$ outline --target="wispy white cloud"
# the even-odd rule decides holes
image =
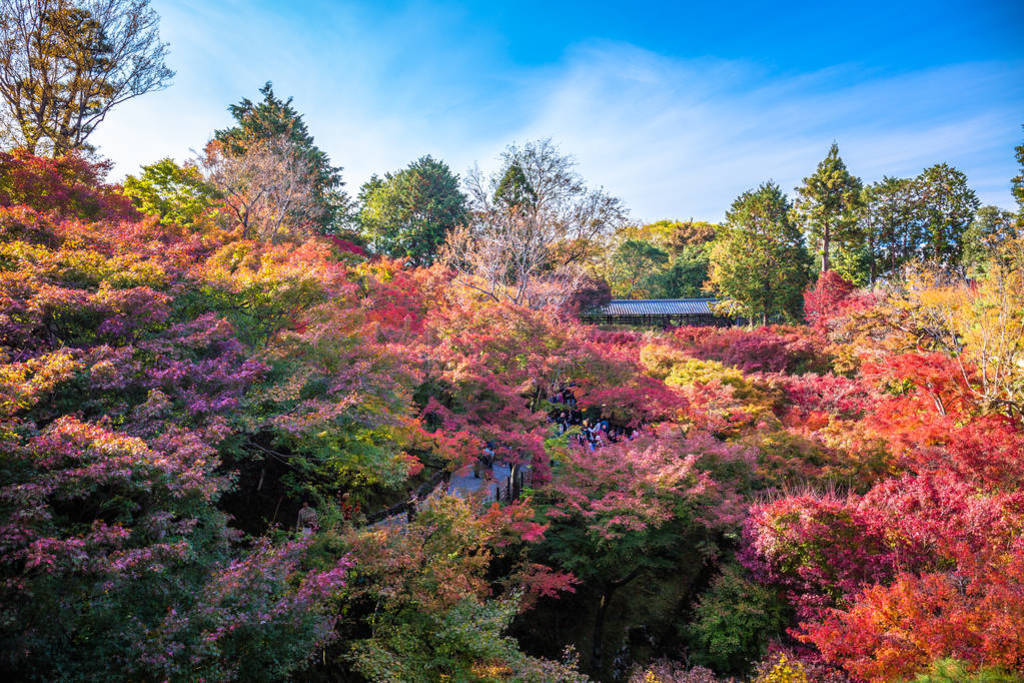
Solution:
[[[1009,205],[1008,180],[1013,169],[1012,148],[1020,138],[1024,114],[1024,69],[990,64],[964,65],[895,76],[861,73],[853,66],[810,75],[772,76],[746,65],[724,62],[670,60],[628,46],[604,45],[583,48],[571,56],[564,71],[549,84],[549,93],[534,119],[516,135],[522,137],[550,135],[577,155],[586,174],[628,199],[639,217],[688,216],[718,219],[736,195],[770,177],[789,190],[813,169],[835,139],[850,169],[869,181],[888,175],[910,175],[935,162],[949,162],[964,170],[985,201]]]
[[[180,159],[205,143],[214,129],[231,123],[225,106],[255,92],[265,80],[273,80],[278,94],[294,96],[319,144],[343,167],[352,190],[373,173],[393,170],[429,152],[461,172],[478,160],[485,169],[507,142],[549,136],[578,159],[585,178],[624,198],[637,218],[690,217],[718,220],[737,194],[771,177],[790,191],[837,140],[850,169],[869,181],[888,175],[910,175],[935,162],[949,162],[964,170],[984,201],[1009,206],[1008,179],[1013,173],[1012,147],[1021,140],[1024,116],[1024,66],[1020,64],[964,64],[908,73],[878,73],[849,64],[811,73],[780,74],[748,62],[706,59],[671,59],[630,45],[596,42],[573,47],[559,63],[527,68],[510,63],[503,54],[500,36],[474,33],[459,11],[413,6],[397,13],[377,14],[331,3],[290,12],[239,1],[208,3],[195,0],[157,1],[178,75],[172,88],[122,105],[95,136],[104,153],[117,162],[119,175],[167,154]]]

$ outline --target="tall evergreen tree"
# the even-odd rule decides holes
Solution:
[[[897,270],[910,260],[919,256],[926,240],[924,211],[919,184],[913,179],[884,176],[881,180],[866,187],[863,194],[864,207],[861,216],[861,231],[866,256],[869,282],[873,282],[879,277]]]
[[[975,218],[964,234],[964,244],[962,260],[963,265],[968,268],[984,267],[986,262],[998,253],[1003,245],[1021,235],[1021,229],[1017,224],[1016,217],[1012,212],[1003,210],[995,206],[990,205],[979,208]]]
[[[776,183],[769,181],[756,189],[745,192],[735,200],[726,216],[726,222],[719,230],[711,255],[711,283],[727,300],[741,316],[765,323],[777,315],[793,321],[801,316],[802,293],[810,278],[810,260],[801,231],[791,222],[791,203]]]
[[[924,208],[924,222],[926,233],[923,255],[952,264],[959,263],[963,250],[964,234],[970,225],[981,203],[974,192],[968,185],[966,175],[954,167],[941,163],[927,168],[916,178]]]
[[[229,105],[229,110],[236,121],[236,126],[215,131],[214,139],[224,153],[230,156],[242,157],[255,145],[283,137],[294,143],[294,148],[299,150],[311,170],[311,182],[315,196],[322,209],[318,221],[323,232],[334,232],[347,220],[350,209],[348,196],[343,192],[342,168],[333,166],[327,154],[316,145],[301,114],[292,106],[292,97],[284,101],[275,95],[271,82],[267,82],[260,91],[264,98],[256,103],[246,98],[237,104]]]
[[[459,179],[444,162],[436,160],[427,155],[394,174],[386,174],[384,179],[374,176],[368,181],[360,195],[362,202],[359,218],[361,230],[376,252],[398,258],[406,258],[418,265],[429,265],[452,228],[465,222],[467,217],[466,198],[459,189]]]
[[[796,201],[794,214],[799,224],[807,233],[821,257],[821,272],[829,270],[831,251],[835,246],[856,248],[860,240],[857,217],[861,204],[862,183],[859,178],[851,175],[840,156],[837,144],[833,143],[825,159],[819,163],[814,174],[804,179],[802,185],[795,190],[800,198]]]
[[[510,210],[514,209],[522,211],[532,208],[537,203],[537,194],[531,185],[519,163],[511,162],[499,182],[494,194],[494,201]]]

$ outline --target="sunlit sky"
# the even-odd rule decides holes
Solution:
[[[163,156],[186,160],[231,119],[226,107],[244,97],[257,98],[259,87],[269,79],[280,96],[293,96],[318,144],[342,167],[350,194],[372,174],[395,170],[426,153],[445,160],[459,174],[478,163],[485,170],[494,167],[496,155],[510,142],[549,137],[576,160],[586,181],[624,199],[635,219],[688,218],[719,220],[737,194],[771,177],[790,192],[836,142],[851,171],[870,183],[884,175],[913,175],[932,163],[947,162],[964,171],[983,202],[1011,208],[1009,178],[1017,172],[1012,150],[1024,137],[1024,0],[944,2],[749,3],[563,2],[373,2],[153,0],[177,75],[169,89],[138,98],[114,110],[92,140],[116,164],[115,179]]]

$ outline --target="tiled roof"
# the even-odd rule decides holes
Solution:
[[[598,315],[611,316],[642,316],[665,315],[715,315],[710,306],[716,303],[716,299],[710,298],[695,298],[691,299],[650,299],[628,300],[613,300],[593,312]]]

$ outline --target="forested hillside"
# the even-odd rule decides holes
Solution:
[[[835,143],[791,198],[769,180],[738,195],[719,223],[671,219],[637,225],[618,196],[584,181],[577,162],[549,138],[510,144],[491,170],[459,174],[431,155],[370,179],[350,197],[342,170],[318,145],[295,105],[266,86],[228,108],[232,121],[184,163],[162,158],[118,180],[89,138],[113,107],[171,82],[156,14],[146,0],[0,0],[0,338],[0,676],[9,681],[627,681],[631,683],[1024,681],[1024,143],[1016,148],[1015,210],[983,205],[962,171],[940,162],[911,177],[864,182],[848,170]],[[721,326],[640,328],[586,323],[612,297],[707,297]]]
[[[215,200],[186,226],[137,211],[97,166],[72,155],[47,160],[19,152],[0,156],[2,457],[3,668],[16,678],[243,679],[305,678],[570,680],[588,674],[606,679],[636,672],[644,680],[706,680],[685,665],[731,674],[792,668],[813,679],[894,680],[943,667],[1019,671],[1024,663],[1021,349],[1024,337],[1020,242],[1008,242],[981,277],[966,282],[924,267],[874,291],[858,291],[830,271],[806,297],[808,326],[680,329],[658,332],[601,330],[576,322],[570,311],[517,305],[457,284],[443,267],[416,268],[365,256],[340,238],[252,240]],[[486,451],[499,459],[531,465],[532,485],[515,501],[434,494],[409,523],[368,526],[365,515],[403,500],[408,487],[473,462]],[[559,420],[569,395],[582,419],[607,422],[596,443],[579,437],[587,422]],[[303,501],[317,512],[312,534],[295,529]]]

